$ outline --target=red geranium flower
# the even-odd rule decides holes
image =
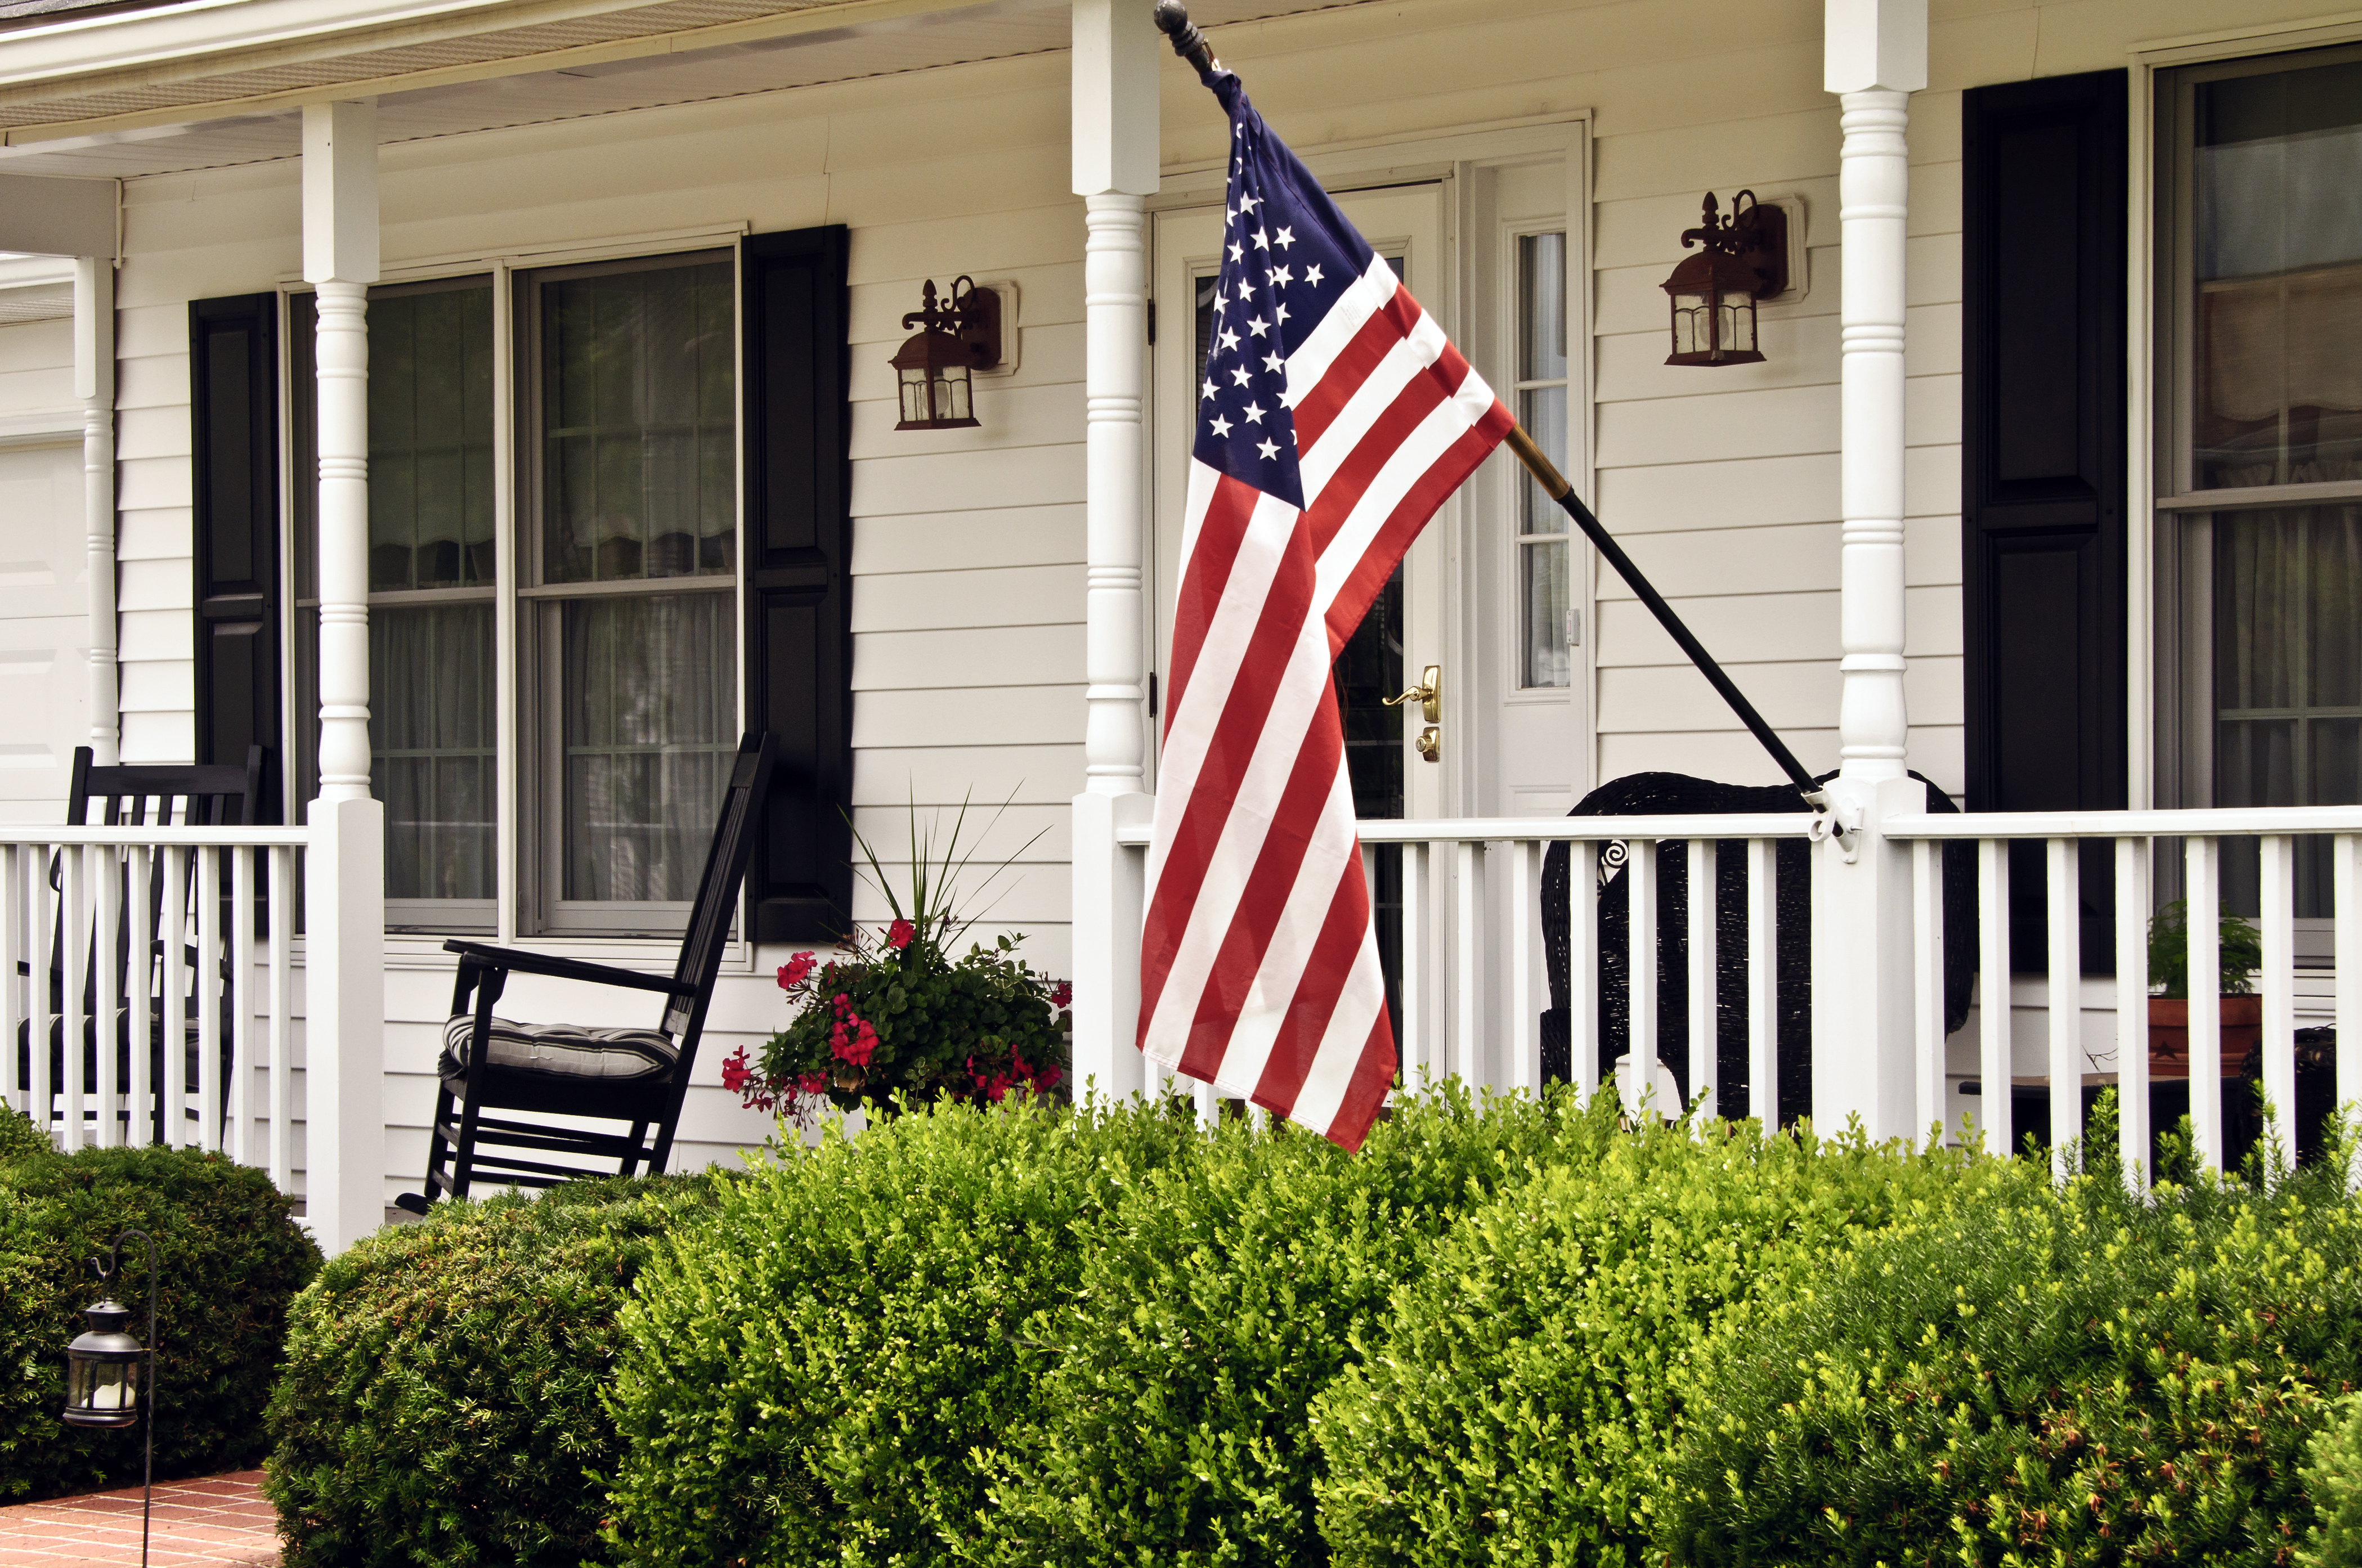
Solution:
[[[1052,985],[1051,1001],[1054,1007],[1063,1009],[1070,1005],[1072,999],[1072,985],[1070,981],[1062,980]]]
[[[794,954],[789,962],[778,970],[778,982],[782,990],[791,990],[803,981],[811,972],[818,961],[813,953],[807,951]]]
[[[897,919],[889,926],[885,938],[888,948],[898,950],[906,947],[916,934],[914,926],[908,920]]]

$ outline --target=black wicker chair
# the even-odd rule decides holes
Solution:
[[[751,733],[743,738],[674,971],[668,977],[459,940],[445,944],[460,958],[443,1053],[424,1193],[402,1194],[395,1202],[411,1212],[425,1213],[437,1196],[466,1197],[476,1176],[503,1185],[546,1187],[602,1172],[488,1151],[489,1146],[615,1162],[620,1175],[665,1169],[751,847],[753,831],[775,762],[775,737]],[[491,1012],[512,973],[533,974],[653,993],[665,999],[660,1023],[653,1029],[511,1024]],[[487,1116],[488,1110],[626,1124],[627,1134]]]
[[[91,747],[75,749],[66,806],[69,826],[248,826],[264,815],[267,751],[250,746],[244,764],[96,764]],[[95,1086],[100,1018],[113,1015],[118,1085],[130,1083],[131,985],[149,987],[149,1081],[157,1102],[149,1111],[156,1141],[164,1141],[163,1059],[164,1009],[160,999],[163,876],[149,878],[145,963],[136,969],[131,960],[135,919],[127,917],[118,922],[114,964],[101,965],[94,951],[86,966],[83,999],[83,1083]],[[49,947],[50,1070],[52,1088],[63,1082],[66,938],[61,907]],[[185,1082],[194,1086],[198,1078],[199,1010],[205,993],[193,951],[185,970],[190,988],[184,1016]],[[219,1049],[225,1080],[231,1069],[233,995],[226,968],[212,991],[220,1014]],[[30,1081],[29,1020],[18,1026],[18,1082]],[[54,858],[48,872],[53,891],[62,884],[62,867]],[[98,992],[103,974],[108,978],[108,999],[103,1005]],[[115,1113],[127,1124],[133,1112],[127,1103]],[[190,877],[183,896],[195,899],[195,877]],[[102,1113],[94,1105],[84,1113],[86,1122]],[[20,960],[18,974],[30,972]]]
[[[1780,842],[1775,852],[1777,1084],[1772,1086],[1772,1109],[1783,1124],[1808,1111],[1810,1102],[1811,932],[1809,847],[1800,840]],[[1717,845],[1716,970],[1719,1115],[1756,1115],[1765,1110],[1749,1079],[1746,1030],[1748,869],[1741,841]],[[1668,773],[1649,773],[1610,781],[1582,799],[1569,816],[1777,814],[1805,810],[1793,785],[1743,786]],[[1686,841],[1664,840],[1658,845],[1659,1020],[1656,1052],[1689,1098]],[[1596,906],[1599,940],[1598,1082],[1611,1082],[1616,1059],[1628,1051],[1628,889],[1618,846],[1603,846],[1601,883]],[[1546,855],[1540,894],[1551,1005],[1540,1020],[1543,1080],[1563,1082],[1572,1077],[1569,996],[1568,846],[1559,843]],[[1957,1030],[1965,1020],[1976,959],[1976,888],[1972,843],[1956,842],[1944,848],[1947,1030]],[[1914,772],[1926,788],[1930,812],[1958,811],[1945,793]]]

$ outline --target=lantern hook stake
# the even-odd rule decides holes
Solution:
[[[141,1564],[145,1568],[149,1559],[152,1501],[153,1442],[156,1412],[157,1319],[158,1272],[155,1242],[150,1234],[132,1227],[120,1233],[107,1248],[105,1262],[94,1254],[90,1261],[103,1284],[119,1271],[123,1242],[136,1236],[141,1243],[148,1271],[148,1334],[145,1343],[148,1362],[147,1392],[148,1414],[144,1437]]]

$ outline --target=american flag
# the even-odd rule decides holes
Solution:
[[[1236,76],[1220,69],[1204,78],[1228,112],[1233,134],[1223,256],[1212,304],[1216,324],[1198,389],[1165,730],[1149,856],[1140,1045],[1150,1059],[1359,1148],[1397,1069],[1330,672],[1333,660],[1426,521],[1514,426],[1511,415],[1250,104]]]

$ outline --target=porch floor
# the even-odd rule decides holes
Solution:
[[[260,1494],[260,1469],[155,1485],[149,1561],[156,1568],[275,1568],[281,1556],[275,1512]],[[142,1489],[133,1488],[0,1508],[0,1568],[122,1567],[140,1563]]]

